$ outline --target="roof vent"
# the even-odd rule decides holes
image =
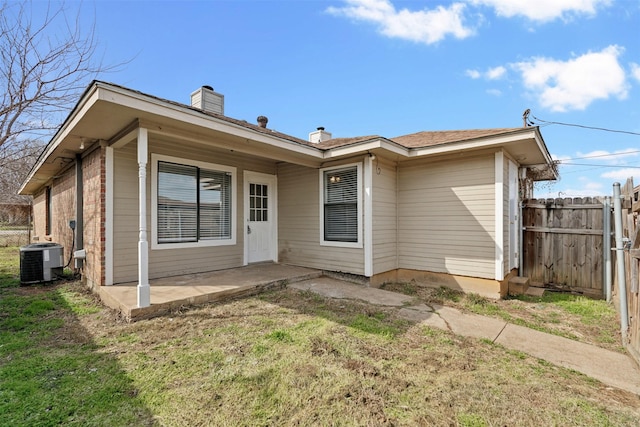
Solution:
[[[328,132],[326,132],[324,127],[318,127],[316,131],[309,133],[309,142],[314,143],[318,143],[323,142],[327,140],[332,139],[332,134]]]
[[[206,85],[191,93],[191,106],[202,110],[211,113],[224,114],[224,95],[215,92],[211,86]]]
[[[259,116],[258,115],[257,120],[258,124],[261,128],[265,128],[267,127],[268,119],[266,116],[261,116],[263,115]]]

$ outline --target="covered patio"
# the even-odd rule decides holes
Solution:
[[[119,311],[125,319],[132,321],[148,318],[163,314],[181,307],[198,305],[213,302],[217,302],[248,295],[256,294],[269,289],[282,287],[288,284],[321,277],[323,271],[274,263],[260,263],[243,267],[210,272],[169,277],[150,280],[151,304],[146,307],[137,307],[137,282],[132,282],[100,287],[99,292],[100,297],[104,304]]]

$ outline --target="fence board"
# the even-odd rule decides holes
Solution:
[[[628,238],[630,246],[628,250],[624,251],[626,288],[628,319],[628,324],[629,328],[626,337],[623,337],[623,342],[631,355],[640,363],[640,306],[639,283],[640,243],[638,221],[638,194],[640,191],[640,187],[634,187],[632,178],[629,178],[621,190],[624,199],[623,218],[623,236]],[[614,303],[618,300],[620,291],[618,278],[616,277],[613,284]],[[615,307],[620,309],[619,303]]]
[[[600,200],[588,197],[587,198],[541,199],[533,199],[525,201],[523,209],[524,244],[523,265],[523,274],[530,278],[532,282],[561,286],[583,291],[593,296],[603,297],[604,293],[602,263],[603,235],[603,205]]]

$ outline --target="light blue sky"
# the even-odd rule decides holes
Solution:
[[[386,0],[250,1],[129,1],[86,0],[82,3],[66,2],[70,16],[81,7],[81,24],[86,30],[94,20],[99,49],[107,65],[131,59],[122,69],[99,78],[175,101],[188,103],[190,93],[202,85],[210,85],[225,96],[225,114],[254,123],[257,116],[267,115],[270,128],[303,138],[320,125],[337,137],[377,134],[390,137],[426,130],[463,129],[522,126],[522,114],[527,107],[538,119],[640,133],[640,0],[528,0],[390,1]],[[640,136],[557,125],[542,126],[542,134],[552,155],[568,164],[560,165],[561,181],[536,189],[536,196],[580,196],[610,194],[612,184],[634,174],[636,185],[640,182]],[[47,3],[34,1],[34,8],[45,8]],[[605,156],[627,151],[625,156]]]

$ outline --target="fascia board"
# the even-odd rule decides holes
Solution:
[[[553,160],[547,148],[546,144],[543,139],[538,127],[537,126],[533,129],[535,129],[535,140],[541,153],[542,153],[547,163],[550,164],[554,161]]]
[[[383,139],[376,139],[357,143],[347,146],[339,147],[327,150],[324,154],[324,159],[330,159],[363,153],[376,149],[382,149],[395,154],[408,157],[411,152],[407,149]]]
[[[417,157],[438,154],[444,154],[450,152],[462,151],[466,150],[487,148],[494,147],[498,147],[511,142],[522,140],[522,133],[520,133],[492,137],[475,140],[465,141],[414,149],[411,152],[411,157]]]
[[[95,103],[99,99],[99,95],[97,91],[97,85],[93,85],[90,89],[81,99],[77,106],[70,114],[61,127],[56,133],[39,157],[27,176],[17,194],[21,194],[25,189],[36,173],[49,157],[88,111]]]
[[[302,145],[273,136],[266,135],[210,116],[203,117],[202,113],[176,105],[171,105],[156,99],[151,99],[141,94],[133,93],[113,86],[105,86],[100,95],[101,100],[143,111],[208,129],[225,133],[282,148],[322,160],[322,151],[314,147],[309,147]]]

